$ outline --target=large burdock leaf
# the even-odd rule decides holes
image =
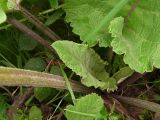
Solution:
[[[107,89],[108,91],[112,91],[116,89],[116,81],[114,78],[110,78],[108,74],[105,70],[105,67],[106,63],[96,54],[94,50],[88,47],[88,45],[83,44],[79,44],[69,41],[55,41],[52,46],[55,48],[59,56],[63,61],[67,67],[71,68],[74,72],[82,77],[82,83],[88,87],[93,86],[96,88]]]
[[[131,15],[132,16],[128,16],[128,18],[124,23],[124,18],[120,17],[116,18],[111,22],[110,27],[110,31],[112,35],[114,38],[111,44],[111,47],[112,45],[114,51],[119,54],[124,54],[124,59],[125,63],[129,64],[130,67],[137,71],[142,73],[144,72],[148,72],[152,71],[154,66],[155,67],[160,68],[160,6],[160,1],[158,0],[141,0],[139,4],[135,10]]]
[[[67,106],[66,113],[67,120],[107,120],[105,119],[107,116],[107,111],[105,109],[103,101],[101,97],[95,94],[91,94],[89,95],[88,95],[79,99],[77,99],[77,101],[75,105],[73,106],[71,105]]]
[[[109,34],[108,33],[108,28],[109,27],[105,26],[93,36],[90,37],[90,39],[87,39],[88,34],[89,34],[98,27],[96,26],[99,25],[104,18],[107,14],[119,0],[80,0],[65,0],[64,9],[66,12],[66,18],[67,22],[71,22],[71,26],[73,27],[73,32],[79,35],[81,40],[87,42],[89,46],[95,46],[98,42],[100,46],[105,46],[105,47],[110,45],[110,41],[111,39]]]

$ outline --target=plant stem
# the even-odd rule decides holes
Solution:
[[[21,6],[19,6],[20,10],[25,17],[32,23],[41,31],[45,34],[50,38],[52,38],[50,39],[57,41],[55,40],[60,40],[61,38],[49,28],[46,26],[38,19],[27,10]]]
[[[13,25],[9,24],[6,24],[8,25],[1,26],[0,29],[1,30],[7,29]],[[28,19],[24,18],[17,21],[21,22],[24,22]]]
[[[124,89],[130,84],[132,84],[141,78],[146,74],[144,73],[145,74],[141,74],[136,72],[132,74],[133,75],[129,77],[121,83],[119,84],[118,88],[118,92],[120,92]]]
[[[17,111],[17,109],[22,107],[25,101],[29,98],[30,98],[33,93],[33,88],[31,87],[32,88],[28,88],[26,92],[22,95],[17,97],[14,101],[12,105],[8,110],[7,114],[8,120],[12,120],[14,115]]]
[[[26,26],[14,18],[7,18],[7,22],[11,24],[17,28],[21,31],[26,34],[33,39],[37,41],[41,44],[49,49],[53,52],[56,53],[54,49],[51,47],[50,43],[45,40],[40,36],[31,30]]]
[[[67,89],[66,83],[63,77],[55,75],[44,73],[34,71],[18,69],[14,68],[2,67],[0,67],[0,86],[25,86],[42,87],[50,87],[60,89]],[[76,92],[89,93],[93,92],[93,90],[89,88],[84,86],[80,83],[72,80],[70,80],[70,83],[73,90],[74,91]]]
[[[49,9],[39,13],[39,15],[49,14],[50,13],[54,11],[63,7],[65,5],[62,4],[58,6],[59,7]]]
[[[147,101],[145,100],[143,100],[135,98],[126,97],[114,95],[112,95],[113,97],[124,103],[138,107],[149,110],[153,112],[160,112],[160,105],[156,103]]]

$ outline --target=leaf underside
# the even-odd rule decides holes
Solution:
[[[54,47],[57,52],[59,56],[63,61],[67,67],[71,68],[74,72],[82,77],[82,83],[88,87],[93,86],[96,88],[107,89],[108,91],[112,91],[116,89],[117,88],[116,84],[116,80],[114,78],[110,78],[108,74],[105,70],[105,63],[92,49],[88,47],[88,45],[83,44],[79,44],[69,41],[56,41],[52,46]]]

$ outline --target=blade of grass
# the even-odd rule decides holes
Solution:
[[[0,57],[1,57],[6,61],[5,64],[7,67],[11,67],[16,68],[16,66],[14,66],[7,58],[6,59],[4,55],[0,53]],[[1,62],[1,61],[0,60],[0,62]]]
[[[56,100],[58,99],[56,98],[60,98],[58,96],[60,95],[62,91],[59,91],[47,104],[48,105],[52,103]]]
[[[56,10],[59,9],[60,9],[65,5],[62,4],[60,5],[56,8],[51,8],[47,10],[40,12],[39,15],[42,15],[51,13]]]
[[[73,103],[75,104],[76,99],[73,91],[69,80],[68,79],[68,78],[61,65],[59,63],[60,67],[60,68],[62,72],[62,74],[66,82],[67,87],[70,93]]]
[[[60,106],[65,97],[69,96],[68,95],[68,94],[69,93],[65,94],[61,100],[60,100],[53,113],[52,115],[53,117]]]

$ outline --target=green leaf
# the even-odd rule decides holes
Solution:
[[[112,76],[112,77],[116,79],[118,83],[122,82],[123,80],[130,76],[134,73],[134,70],[133,70],[128,67],[124,67],[122,68]]]
[[[21,34],[19,38],[19,49],[22,50],[28,50],[26,51],[32,50],[37,46],[37,42],[24,34]]]
[[[10,10],[18,10],[19,9],[17,5],[20,4],[21,0],[0,0],[0,9],[4,11],[5,12],[6,12]],[[1,16],[1,12],[0,14]],[[0,21],[0,23],[1,23],[1,22]]]
[[[20,33],[17,31],[14,30],[16,29],[10,29],[6,30],[0,31],[0,62],[2,59],[3,63],[8,63],[9,66],[11,67],[11,66],[13,67],[15,65],[16,66],[17,62],[17,57],[15,57],[19,54],[17,48],[16,39],[16,35]],[[13,66],[12,64],[13,64],[14,64]]]
[[[86,0],[88,1],[80,0],[65,0],[64,7],[65,12],[66,10],[66,18],[67,22],[71,22],[71,26],[73,27],[73,32],[79,35],[80,35],[80,39],[83,41],[85,40],[88,44],[89,46],[93,46],[97,44],[99,41],[100,46],[109,46],[110,44],[110,39],[111,41],[109,34],[106,32],[108,32],[108,28],[106,27],[105,27],[101,30],[89,40],[87,40],[85,39],[92,30],[96,29],[97,26],[96,25],[100,24],[101,21],[111,8],[111,7],[107,5],[109,4],[108,0],[100,0],[102,1],[96,0]]]
[[[110,44],[111,40],[110,35],[108,32],[108,25],[109,23],[113,18],[120,10],[129,0],[87,0],[88,1],[80,0],[65,0],[64,5],[64,7],[63,7],[66,12],[66,21],[70,23],[73,28],[73,32],[79,35],[81,40],[84,42],[87,42],[89,46],[95,46],[98,42],[100,46],[101,47],[105,47],[110,46]],[[124,13],[126,12],[122,13],[120,14],[126,14]]]
[[[107,72],[105,71],[105,67],[106,63],[95,53],[96,52],[87,46],[88,45],[83,44],[79,44],[69,41],[57,41],[52,44],[53,47],[57,52],[60,57],[63,61],[67,67],[71,68],[74,72],[82,77],[82,81],[81,82],[88,87],[93,86],[96,88],[107,89],[108,91],[112,91],[116,89],[116,80],[113,78],[109,78],[109,76]]]
[[[63,76],[62,72],[60,68],[60,67],[53,65],[52,66],[50,69],[50,73],[56,75]]]
[[[34,106],[32,107],[31,108],[29,114],[29,120],[42,120],[42,112],[41,111],[38,107]]]
[[[7,17],[5,13],[1,7],[0,9],[0,24],[6,21]]]
[[[0,96],[0,120],[4,120],[3,119],[5,120],[6,118],[7,110],[9,107],[9,105],[6,101],[5,97],[1,95]]]
[[[46,69],[46,64],[43,59],[42,59],[38,57],[36,58],[32,58],[25,64],[24,69],[26,69],[38,71],[44,71],[45,67]]]
[[[122,119],[121,115],[117,114],[113,113],[115,114],[111,114],[107,120],[122,120]]]
[[[112,35],[114,38],[111,44],[111,47],[112,45],[114,51],[119,54],[124,54],[124,62],[128,64],[133,69],[141,73],[148,72],[152,71],[154,66],[155,67],[160,68],[160,40],[160,35],[159,33],[160,29],[159,24],[160,26],[160,12],[159,14],[160,8],[159,9],[160,4],[160,0],[141,0],[139,4],[131,15],[127,18],[126,22],[124,22],[124,18],[120,17],[115,18],[111,23],[110,26],[110,31]]]
[[[57,94],[57,91],[55,89],[51,88],[35,88],[34,91],[34,95],[36,98],[37,99],[41,102],[47,100],[51,99],[51,98]]]
[[[7,9],[7,0],[0,0],[0,9],[2,9],[4,11],[8,10]]]
[[[126,67],[126,65],[123,60],[123,55],[116,55],[118,54],[114,55],[114,56],[110,62],[110,63],[107,67],[107,69],[106,67],[108,74],[109,72],[111,76],[112,75],[114,74],[119,70],[124,67]]]
[[[72,105],[67,106],[66,110],[66,114],[67,120],[96,120],[94,119],[101,120],[106,120],[104,119],[103,119],[107,114],[106,115],[107,111],[105,109],[103,101],[101,97],[93,93],[93,94],[88,95],[84,97],[82,97],[79,99],[77,99],[77,101],[75,105],[74,106]],[[102,113],[103,110],[103,115]]]
[[[49,0],[49,2],[52,8],[57,8],[58,6],[58,0]]]
[[[59,19],[61,19],[59,18],[63,15],[64,11],[60,10],[56,10],[58,11],[55,11],[52,15],[48,17],[45,23],[45,25],[49,26],[50,25],[57,21]]]
[[[25,114],[23,110],[19,109],[17,109],[16,112],[16,114],[14,114],[13,120],[28,120],[26,115]]]

